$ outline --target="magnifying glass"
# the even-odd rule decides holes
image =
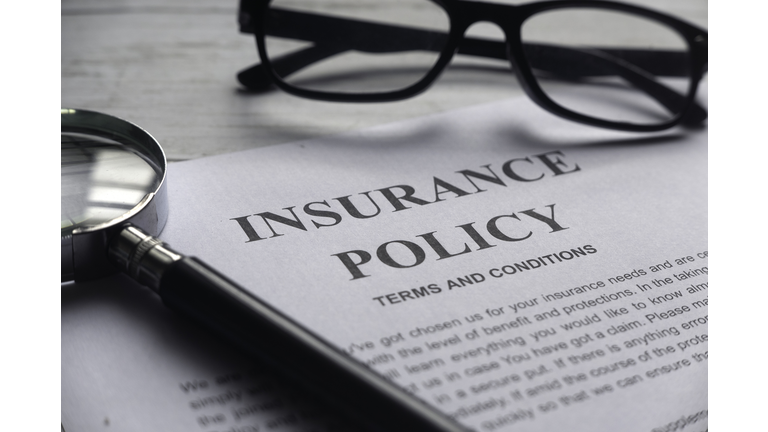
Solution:
[[[194,257],[187,257],[175,251],[156,237],[162,230],[168,216],[166,180],[167,163],[163,150],[152,136],[134,124],[109,115],[78,109],[61,109],[61,151],[62,281],[95,279],[121,270],[156,292],[167,306],[202,323],[283,372],[285,376],[333,404],[342,412],[375,430],[392,431],[468,431],[463,427],[377,374]]]

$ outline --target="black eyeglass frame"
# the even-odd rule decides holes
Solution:
[[[271,0],[240,0],[240,30],[245,33],[254,33],[263,69],[273,84],[287,93],[310,99],[339,102],[385,102],[402,100],[415,96],[429,88],[436,80],[458,51],[469,27],[478,22],[489,22],[497,24],[504,32],[507,56],[513,70],[523,90],[536,104],[553,114],[577,122],[594,126],[625,131],[648,132],[664,130],[679,124],[691,126],[699,124],[707,117],[706,112],[695,103],[696,89],[707,70],[708,54],[708,36],[707,31],[672,16],[642,7],[620,2],[593,0],[565,0],[545,1],[516,5],[511,5],[461,0],[431,0],[447,12],[450,27],[447,40],[435,64],[421,80],[403,89],[386,92],[356,93],[338,93],[304,89],[293,86],[284,81],[276,71],[267,53],[265,42],[266,30],[265,20],[256,17],[266,17]],[[523,23],[533,15],[546,11],[568,8],[589,8],[623,12],[643,17],[664,24],[682,37],[688,46],[690,81],[682,108],[670,120],[657,124],[640,124],[605,120],[574,112],[554,102],[540,87],[524,52],[521,31]]]

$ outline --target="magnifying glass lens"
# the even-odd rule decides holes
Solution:
[[[61,132],[61,223],[62,233],[80,228],[88,229],[122,217],[136,207],[147,195],[157,189],[162,178],[162,172],[134,150],[110,139],[89,134]]]

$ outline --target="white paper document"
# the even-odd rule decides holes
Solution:
[[[708,286],[707,201],[707,131],[676,131],[651,137],[598,130],[561,121],[517,99],[342,135],[173,164],[168,171],[170,216],[161,238],[176,250],[201,259],[323,337],[461,423],[480,431],[703,431],[707,430]],[[65,431],[132,430],[227,432],[334,430],[333,421],[302,405],[231,346],[165,308],[153,294],[121,276],[62,288],[62,423]]]

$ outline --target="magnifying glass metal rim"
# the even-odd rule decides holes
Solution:
[[[82,281],[101,277],[119,271],[108,259],[106,253],[108,242],[127,224],[138,227],[151,235],[157,235],[162,231],[168,216],[168,207],[166,186],[167,164],[165,153],[157,140],[142,128],[128,121],[109,115],[81,109],[61,108],[61,132],[93,135],[115,141],[127,147],[151,164],[158,174],[159,182],[155,190],[149,193],[133,208],[117,218],[91,226],[76,227],[66,232],[62,228],[61,245],[61,264],[62,282],[74,280]]]

